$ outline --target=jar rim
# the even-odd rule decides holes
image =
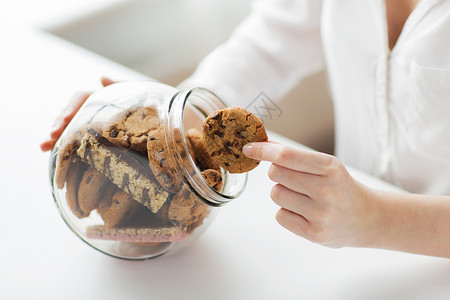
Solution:
[[[211,206],[221,206],[240,196],[244,190],[247,182],[248,177],[247,173],[241,174],[232,174],[222,169],[222,173],[224,185],[221,192],[215,190],[208,184],[201,174],[201,171],[196,164],[194,159],[190,153],[185,135],[184,120],[184,116],[186,105],[188,105],[199,113],[205,118],[211,113],[221,109],[226,108],[226,105],[218,96],[208,89],[201,87],[195,87],[185,90],[178,90],[166,104],[164,111],[164,115],[165,124],[164,129],[170,157],[180,178],[189,185],[190,189],[205,203]],[[188,154],[187,159],[180,156],[178,151],[173,150],[180,141],[183,149]]]

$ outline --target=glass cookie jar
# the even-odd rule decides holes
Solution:
[[[51,187],[56,204],[65,222],[76,235],[92,247],[104,253],[115,257],[135,260],[152,258],[182,248],[201,234],[211,224],[218,207],[238,197],[245,189],[247,174],[231,174],[218,167],[206,153],[201,133],[204,120],[212,112],[225,108],[224,104],[216,95],[204,88],[181,90],[156,82],[124,82],[111,85],[96,92],[90,96],[58,140],[51,155],[50,164]]]

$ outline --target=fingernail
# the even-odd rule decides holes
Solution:
[[[253,146],[250,144],[248,144],[244,146],[242,150],[243,154],[247,156],[250,156],[251,155],[253,150]]]

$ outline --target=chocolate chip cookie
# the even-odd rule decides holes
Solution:
[[[201,174],[206,181],[210,187],[214,188],[215,190],[220,192],[221,191],[223,186],[223,182],[221,174],[219,171],[212,169],[209,169],[202,171]]]
[[[148,136],[147,147],[149,163],[150,168],[159,184],[166,190],[173,192],[177,192],[181,186],[181,182],[177,177],[175,170],[168,152],[164,131],[164,127],[162,125],[157,129],[149,132]]]
[[[224,169],[232,173],[242,173],[247,172],[258,166],[259,161],[251,159],[242,154],[242,150],[243,146],[252,142],[266,142],[268,139],[263,123],[259,118],[246,109],[238,107],[230,107],[213,113],[208,116],[204,123],[203,130],[203,136],[208,153],[215,162]]]
[[[169,218],[173,223],[182,225],[187,227],[203,219],[209,211],[209,207],[204,203],[200,200],[197,197],[190,189],[188,185],[183,185],[180,191],[173,197],[171,202],[169,208],[168,214]]]
[[[206,150],[206,146],[201,132],[194,128],[192,128],[186,131],[186,138],[189,142],[192,148],[192,154],[195,159],[196,164],[201,171],[209,169],[220,170],[218,165],[214,162]]]
[[[86,170],[87,170],[88,166],[82,162],[78,159],[79,160],[73,160],[70,165],[67,173],[66,190],[66,198],[67,204],[69,208],[76,217],[82,218],[89,216],[80,209],[78,201],[78,192],[80,183]]]
[[[80,145],[86,129],[85,127],[80,128],[80,129],[70,133],[61,143],[61,148],[57,151],[55,178],[55,182],[58,189],[62,189],[64,186],[69,168],[72,162],[79,160],[76,154],[76,151]],[[99,125],[94,123],[91,127],[96,128],[100,127]]]
[[[113,122],[104,126],[102,134],[112,142],[124,148],[128,148],[141,154],[146,156],[147,138],[148,132],[158,128],[160,124],[157,108],[153,107],[140,107],[131,109],[116,116]]]
[[[103,197],[99,203],[97,210],[104,222],[104,226],[108,229],[115,227],[131,219],[137,212],[141,206],[138,202],[130,198],[128,194],[122,191],[114,189],[112,187],[106,190]]]
[[[96,209],[101,198],[105,188],[109,182],[107,178],[104,175],[93,168],[89,168],[88,170],[84,172],[82,179],[79,184],[78,195],[78,205],[81,210],[85,215],[89,215],[92,210]]]
[[[71,139],[68,143],[64,144],[60,150],[58,151],[56,169],[55,176],[55,180],[57,188],[62,189],[66,181],[67,173],[71,164],[73,160],[77,158],[76,154],[76,150],[79,145],[79,141],[76,139]]]

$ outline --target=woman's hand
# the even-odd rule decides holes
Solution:
[[[274,202],[281,207],[276,216],[278,222],[290,231],[311,241],[330,247],[339,247],[348,246],[381,248],[450,258],[450,196],[412,194],[401,192],[392,192],[369,189],[353,179],[339,160],[333,156],[317,152],[298,149],[274,143],[252,143],[244,147],[243,153],[251,158],[273,162],[268,173],[270,179],[278,183],[272,188],[271,196]]]
[[[243,151],[246,156],[259,160],[271,161],[273,163],[268,172],[269,179],[277,183],[271,190],[271,197],[275,203],[281,207],[277,214],[276,219],[282,226],[296,234],[316,243],[331,247],[356,246],[364,246],[368,243],[377,222],[378,208],[377,196],[367,188],[355,181],[349,174],[343,165],[336,157],[322,153],[298,149],[274,143],[253,143],[244,147]]]
[[[83,104],[91,94],[90,92],[81,92],[75,94],[64,109],[59,114],[56,119],[51,131],[49,139],[43,142],[40,146],[41,150],[45,152],[46,151],[52,150],[56,142],[59,138],[64,130]],[[114,83],[115,82],[107,78],[102,78],[101,81],[102,85],[105,87]]]

